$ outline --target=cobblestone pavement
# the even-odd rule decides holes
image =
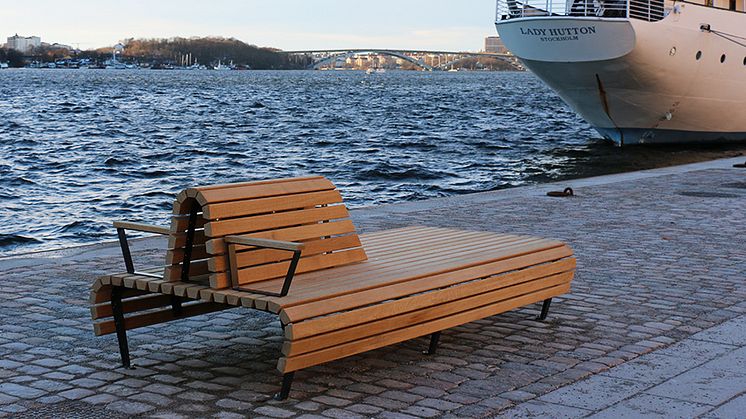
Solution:
[[[746,202],[746,171],[722,164],[658,171],[645,175],[620,175],[599,180],[567,182],[576,188],[576,198],[548,198],[544,193],[553,185],[356,210],[352,215],[363,231],[418,224],[538,235],[566,240],[577,250],[578,270],[571,294],[555,300],[547,322],[534,321],[539,306],[527,307],[445,331],[437,355],[422,356],[427,340],[422,338],[298,372],[289,401],[266,401],[279,388],[279,374],[274,370],[281,343],[279,323],[272,316],[239,308],[134,331],[129,334],[136,370],[120,370],[115,336],[93,337],[88,304],[88,287],[99,274],[123,269],[115,246],[98,246],[0,260],[2,295],[0,302],[0,416],[29,417],[249,417],[470,417],[551,415],[555,416],[614,415],[657,412],[662,402],[680,416],[723,416],[743,402],[746,380],[736,372],[744,370],[744,315],[746,311],[746,256],[744,206]],[[160,261],[159,241],[148,240],[137,243],[136,261]]]

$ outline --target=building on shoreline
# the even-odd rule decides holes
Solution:
[[[489,53],[497,53],[504,54],[509,53],[507,49],[499,36],[489,36],[485,38],[485,43],[484,52]]]
[[[27,53],[34,48],[37,48],[41,46],[41,38],[37,36],[32,36],[26,37],[20,36],[16,33],[15,35],[7,38],[6,48],[13,49],[19,51],[23,53]]]

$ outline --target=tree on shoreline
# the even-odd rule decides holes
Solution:
[[[7,62],[10,67],[18,68],[25,66],[25,61],[22,53],[16,50],[12,49],[0,48],[0,62]]]
[[[253,69],[290,69],[303,68],[302,64],[295,61],[286,54],[270,48],[262,48],[248,44],[233,38],[208,37],[204,38],[177,38],[166,39],[126,39],[121,42],[126,46],[121,56],[124,60],[155,63],[190,64],[197,63],[207,65],[213,65],[219,62],[227,63],[232,61],[235,65],[246,66]],[[95,53],[102,55],[111,52],[112,47],[96,49]]]

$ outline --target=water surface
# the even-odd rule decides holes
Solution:
[[[653,147],[620,149],[604,141],[550,90],[529,73],[442,73],[396,72],[368,75],[362,72],[263,72],[44,70],[0,70],[0,255],[114,239],[113,219],[166,224],[175,193],[189,186],[311,174],[325,175],[337,184],[351,207],[486,191],[539,182],[641,169],[734,155],[740,147]]]

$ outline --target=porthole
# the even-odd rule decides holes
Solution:
[[[744,57],[743,63],[746,67],[746,57]]]
[[[702,56],[702,52],[700,51],[699,50],[696,54],[696,60],[700,60]]]
[[[722,54],[720,58],[720,62],[723,63],[726,61],[726,55],[724,54]]]

